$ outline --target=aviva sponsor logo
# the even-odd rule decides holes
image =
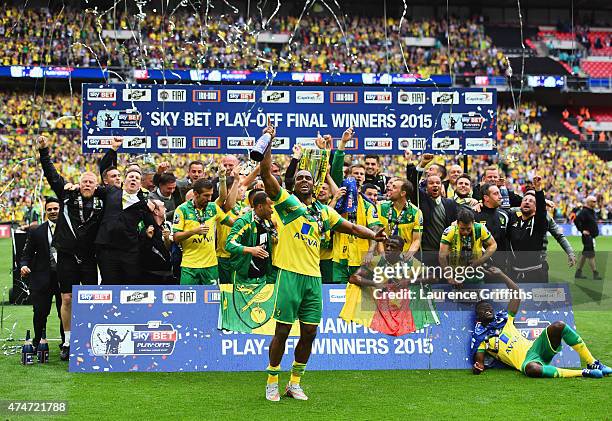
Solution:
[[[313,226],[307,223],[303,223],[301,229],[299,233],[295,232],[294,238],[302,240],[307,246],[312,247],[318,247],[319,243],[318,239],[315,237],[314,232],[315,231]]]

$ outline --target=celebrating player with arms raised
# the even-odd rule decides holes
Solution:
[[[274,316],[276,323],[276,331],[269,348],[268,380],[266,390],[266,398],[271,401],[279,401],[278,376],[287,337],[296,318],[300,321],[300,338],[295,350],[295,357],[291,372],[291,378],[285,392],[287,396],[302,400],[308,399],[300,386],[300,379],[305,369],[322,315],[322,286],[319,262],[321,241],[326,231],[333,230],[363,238],[377,240],[384,240],[384,231],[377,234],[367,228],[346,221],[334,210],[315,200],[313,196],[313,175],[307,170],[300,170],[295,174],[294,195],[290,194],[280,186],[277,180],[271,173],[271,150],[269,146],[259,167],[267,195],[273,200],[278,224],[278,243],[273,256],[274,264],[278,269]],[[275,137],[274,127],[270,126],[263,131]]]

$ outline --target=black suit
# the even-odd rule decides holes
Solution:
[[[58,282],[56,267],[56,255],[52,261],[50,249],[51,232],[48,221],[37,227],[29,230],[27,239],[22,253],[21,262],[21,266],[26,266],[32,271],[28,276],[31,299],[33,306],[33,313],[34,336],[33,343],[36,344],[40,341],[43,329],[46,329],[47,317],[49,316],[53,297],[55,297],[57,312],[60,319],[60,332],[63,342],[64,336],[60,311],[62,302]]]
[[[96,196],[101,197],[104,203],[104,211],[95,243],[98,251],[98,262],[103,284],[125,284],[136,283],[140,277],[139,250],[139,223],[143,222],[145,226],[152,225],[153,221],[142,191],[137,192],[138,201],[125,209],[123,209],[123,199],[124,191],[114,186],[103,186],[96,189]]]
[[[413,191],[410,198],[411,202],[419,207],[423,214],[423,230],[424,234],[429,229],[431,229],[434,209],[436,206],[434,199],[429,196],[424,189],[420,188],[419,181],[422,171],[418,171],[414,164],[408,164],[406,170],[407,179],[413,184]],[[441,202],[444,207],[445,215],[443,223],[444,225],[443,229],[449,226],[457,219],[458,207],[455,201],[447,198],[441,197]],[[437,265],[438,259],[439,244],[441,239],[441,233],[435,242],[438,247],[433,247],[433,250],[422,247],[427,252],[423,256],[423,260],[426,264]]]

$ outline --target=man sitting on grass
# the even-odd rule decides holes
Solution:
[[[482,301],[476,304],[477,322],[474,329],[471,346],[471,352],[474,362],[472,369],[474,374],[480,374],[484,371],[485,353],[489,354],[499,361],[520,371],[529,377],[544,378],[571,377],[582,377],[599,378],[612,374],[612,369],[604,365],[594,358],[578,333],[563,321],[557,321],[548,326],[536,340],[532,341],[523,337],[514,324],[514,318],[518,311],[520,303],[519,287],[499,269],[492,267],[489,272],[503,280],[513,295],[509,302],[507,311],[502,310],[495,314],[492,306],[489,302]],[[576,351],[587,364],[587,369],[566,369],[556,367],[550,364],[555,354],[561,351],[561,344],[562,340]]]

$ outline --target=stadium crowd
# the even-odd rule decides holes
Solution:
[[[267,68],[284,71],[407,72],[428,76],[432,74],[460,73],[496,75],[503,74],[507,64],[503,55],[486,35],[481,19],[441,21],[433,20],[417,21],[393,18],[384,19],[373,17],[348,17],[337,20],[332,17],[305,16],[301,18],[278,16],[269,22],[245,21],[243,17],[230,14],[218,16],[199,16],[180,9],[164,16],[158,13],[128,15],[121,11],[112,10],[105,14],[92,10],[83,13],[67,9],[54,13],[41,9],[21,9],[6,7],[0,22],[0,38],[6,47],[0,53],[0,65],[26,65],[41,64],[90,67],[106,66],[128,68],[224,68],[249,70]],[[290,43],[277,44],[257,43],[257,35],[266,32],[289,35]],[[402,45],[406,37],[431,38],[436,42],[431,46]],[[104,36],[102,31],[126,30],[131,35],[126,39],[116,39]]]

